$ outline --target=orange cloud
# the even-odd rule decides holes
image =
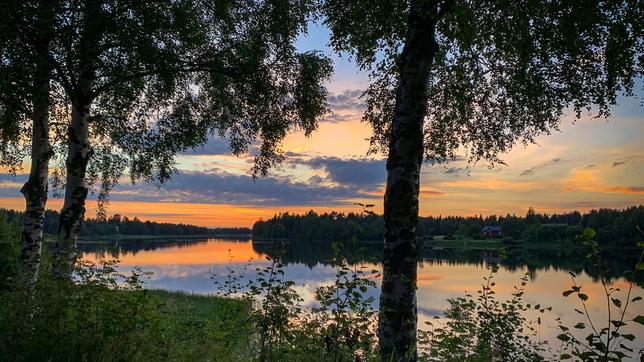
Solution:
[[[449,188],[485,189],[488,190],[517,190],[522,191],[540,189],[551,186],[548,182],[524,181],[506,180],[487,178],[482,178],[480,179],[467,179],[441,182],[436,184],[437,186]]]
[[[360,121],[359,117],[352,121],[347,121],[339,123],[325,122],[320,123],[319,128],[310,137],[306,137],[303,132],[296,132],[288,135],[284,142],[284,150],[317,155],[342,157],[360,155],[365,155],[369,147],[368,139],[372,133],[370,126]]]
[[[576,168],[571,171],[570,177],[563,182],[562,191],[567,192],[581,191],[599,193],[616,193],[632,195],[644,195],[644,187],[640,186],[631,186],[611,185],[605,182],[601,179],[602,171],[596,168]]]
[[[445,195],[445,193],[437,191],[429,190],[421,190],[420,193],[421,197],[435,197]]]

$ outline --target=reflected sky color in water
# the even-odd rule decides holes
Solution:
[[[255,278],[255,268],[267,266],[271,263],[266,258],[271,252],[272,244],[218,239],[205,240],[163,241],[125,241],[105,243],[82,243],[80,257],[93,262],[103,258],[120,260],[120,270],[126,272],[137,266],[143,270],[154,273],[147,282],[148,288],[184,291],[203,294],[211,294],[217,291],[215,280],[223,282],[231,270],[251,278]],[[582,308],[575,296],[564,298],[561,293],[573,284],[567,270],[574,268],[578,275],[576,281],[590,298],[586,304],[589,311],[598,322],[606,321],[606,302],[601,284],[584,270],[583,251],[576,254],[576,258],[568,254],[545,254],[540,258],[535,256],[539,252],[534,250],[524,254],[510,255],[507,261],[501,261],[501,267],[495,277],[497,298],[501,300],[508,299],[524,274],[528,273],[530,278],[523,301],[533,305],[552,306],[554,312],[541,315],[542,324],[538,329],[539,337],[553,341],[559,330],[554,323],[554,318],[561,317],[570,326],[586,320],[573,310]],[[489,274],[488,261],[498,260],[494,251],[451,250],[425,253],[419,263],[418,278],[418,296],[419,322],[423,324],[442,314],[448,304],[447,299],[462,296],[467,293],[476,296],[484,277]],[[314,292],[320,286],[332,284],[335,279],[335,270],[329,263],[332,254],[330,244],[299,245],[291,243],[284,255],[285,278],[296,282],[296,289],[304,299],[304,305],[314,305]],[[374,262],[381,253],[376,247],[362,248],[349,246],[345,247],[348,262],[364,266],[366,271],[381,270],[380,264]],[[622,290],[621,299],[625,301],[625,293],[631,283],[623,278],[615,278],[611,285]],[[644,313],[644,303],[632,303],[628,313],[632,317]],[[624,266],[619,274],[635,264],[630,259],[617,261],[612,257],[613,264]],[[640,327],[629,331],[639,336],[640,342],[636,349],[644,348],[644,331]],[[644,291],[635,285],[631,297],[644,296]],[[377,300],[380,289],[376,288],[367,292]],[[528,315],[536,320],[539,313],[535,312]],[[528,261],[529,256],[535,258],[533,262]]]

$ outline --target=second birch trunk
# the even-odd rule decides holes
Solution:
[[[77,102],[72,105],[72,118],[68,133],[68,152],[66,164],[66,178],[64,203],[61,211],[53,272],[58,278],[65,279],[69,278],[77,257],[77,243],[80,231],[81,223],[85,213],[85,202],[88,192],[85,179],[87,165],[90,157],[89,134],[89,116],[90,102]]]

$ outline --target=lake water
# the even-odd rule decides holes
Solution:
[[[534,250],[510,249],[502,259],[496,250],[468,249],[427,249],[421,252],[418,273],[418,304],[420,324],[442,314],[448,304],[447,299],[470,293],[475,295],[487,275],[491,262],[501,265],[495,277],[498,299],[508,298],[515,285],[519,285],[521,277],[527,273],[530,278],[523,301],[533,305],[552,306],[552,311],[541,315],[542,324],[538,327],[539,337],[558,345],[555,336],[560,332],[553,319],[560,316],[568,326],[587,321],[573,309],[581,309],[577,296],[563,297],[561,293],[572,285],[570,269],[577,274],[576,282],[590,298],[586,304],[595,324],[606,326],[606,300],[596,272],[586,260],[586,250],[557,250],[550,248]],[[150,288],[206,294],[216,293],[215,280],[224,280],[231,270],[244,273],[247,278],[254,278],[255,268],[269,265],[266,256],[274,256],[277,249],[274,243],[224,239],[163,239],[159,240],[127,240],[80,243],[81,257],[86,260],[95,261],[103,258],[120,260],[119,270],[126,272],[136,267],[153,273],[145,285]],[[330,262],[333,256],[331,244],[319,242],[288,243],[280,249],[284,266],[285,278],[294,281],[305,305],[313,305],[315,288],[333,283],[336,271]],[[603,256],[610,270],[609,278],[613,287],[621,289],[620,298],[624,300],[631,281],[623,276],[626,271],[633,270],[639,256],[639,251],[622,251],[610,252]],[[342,254],[350,264],[363,265],[369,269],[382,270],[379,261],[383,249],[375,245],[356,245],[349,243],[344,245]],[[639,338],[634,346],[636,351],[644,349],[644,327],[639,326],[628,330]],[[627,315],[631,318],[644,313],[644,301],[630,305]],[[634,283],[631,298],[644,295],[644,291]],[[375,288],[367,292],[377,300],[379,289]],[[527,316],[536,320],[537,312]]]

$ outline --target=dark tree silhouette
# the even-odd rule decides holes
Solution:
[[[546,134],[557,127],[563,114],[570,109],[579,118],[585,110],[592,111],[598,116],[608,116],[619,95],[632,95],[634,79],[642,75],[643,65],[642,8],[638,1],[576,1],[572,2],[431,0],[368,1],[326,0],[323,9],[333,33],[332,43],[339,50],[352,52],[362,67],[372,69],[372,83],[365,93],[367,108],[364,118],[374,127],[373,149],[386,152],[388,174],[384,206],[385,234],[384,271],[380,304],[379,340],[382,360],[416,360],[416,270],[419,178],[422,161],[441,162],[455,158],[458,149],[467,149],[470,161],[501,162],[499,155],[518,143],[531,143],[539,134]]]
[[[532,208],[526,216],[507,215],[473,216],[435,216],[419,217],[417,232],[419,238],[425,240],[430,246],[435,236],[474,239],[485,239],[481,229],[486,226],[501,226],[504,242],[512,244],[520,240],[526,244],[548,246],[560,244],[567,246],[574,246],[578,237],[586,226],[598,230],[595,240],[603,247],[634,247],[639,236],[637,225],[644,225],[644,206],[640,205],[621,210],[611,209],[592,210],[583,214],[577,211],[555,214],[536,213]],[[334,212],[320,214],[310,211],[302,215],[287,213],[278,214],[269,219],[255,222],[252,230],[253,238],[259,240],[288,240],[298,243],[306,243],[312,241],[352,242],[357,241],[359,245],[364,245],[364,241],[370,242],[379,241],[384,238],[384,220],[382,216],[351,213],[346,214]],[[463,245],[454,240],[454,246]]]

